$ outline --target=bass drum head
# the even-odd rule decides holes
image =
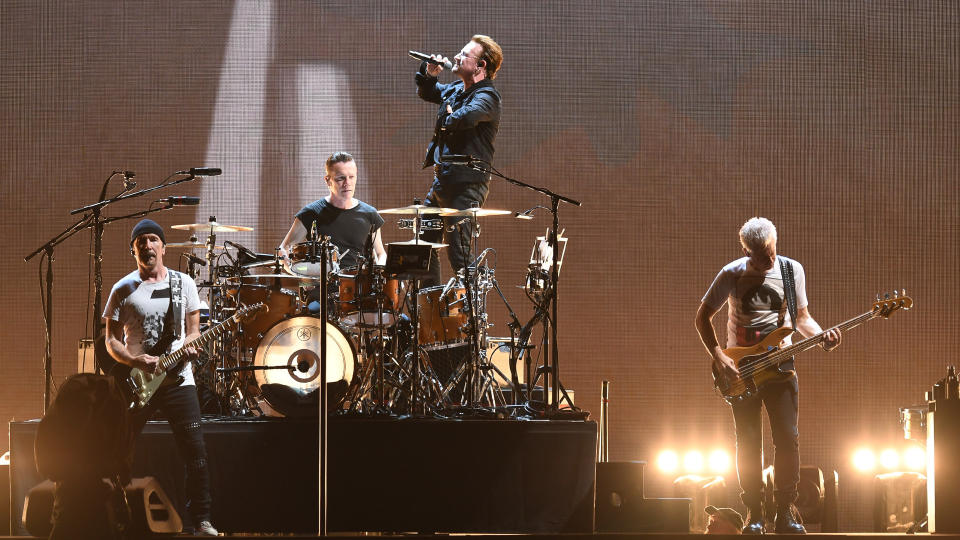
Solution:
[[[356,361],[356,352],[352,341],[336,326],[328,322],[324,324],[318,317],[300,316],[278,322],[265,333],[257,346],[254,361],[254,366],[274,368],[254,371],[256,380],[264,397],[272,408],[286,416],[316,416],[318,412],[318,397],[320,386],[320,368],[321,336],[326,335],[328,357],[326,379],[328,406],[331,411],[343,398],[354,374]]]

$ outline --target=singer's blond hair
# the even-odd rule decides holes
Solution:
[[[480,59],[484,61],[484,68],[488,79],[495,79],[503,60],[503,53],[501,47],[489,36],[477,34],[472,37],[471,41],[475,42],[481,46],[483,50]]]

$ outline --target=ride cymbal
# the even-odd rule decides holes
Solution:
[[[457,209],[435,207],[418,204],[419,205],[411,205],[407,206],[381,210],[377,210],[381,214],[421,215],[434,214],[440,214],[448,212],[455,212]]]
[[[512,211],[480,208],[470,208],[462,210],[455,210],[440,214],[445,217],[482,217],[491,216],[508,215],[513,213]]]
[[[255,230],[251,227],[227,225],[221,224],[215,221],[211,221],[204,223],[199,223],[175,225],[171,226],[171,229],[195,231],[220,232],[245,232]]]

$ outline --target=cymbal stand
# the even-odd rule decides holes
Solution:
[[[549,417],[568,416],[572,413],[560,413],[560,390],[561,384],[559,374],[558,317],[559,283],[559,259],[560,247],[559,206],[561,202],[576,206],[583,206],[580,201],[555,193],[548,189],[535,186],[507,176],[496,170],[490,163],[483,160],[476,159],[467,166],[476,170],[499,177],[512,184],[538,192],[550,198],[550,209],[552,216],[552,227],[549,241],[553,250],[550,276],[552,285],[546,302],[549,307],[550,315],[545,321],[549,326],[549,332],[545,332],[545,336],[549,336],[549,346],[545,348],[543,369],[544,381],[544,391],[550,390],[551,398],[545,406],[544,416]],[[582,416],[580,410],[574,406],[565,391],[564,396],[574,415]]]

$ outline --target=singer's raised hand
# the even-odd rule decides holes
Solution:
[[[433,77],[437,77],[444,69],[443,65],[428,63],[426,69],[428,74]],[[438,54],[434,54],[430,56],[435,60],[442,63],[449,62],[448,58]]]

